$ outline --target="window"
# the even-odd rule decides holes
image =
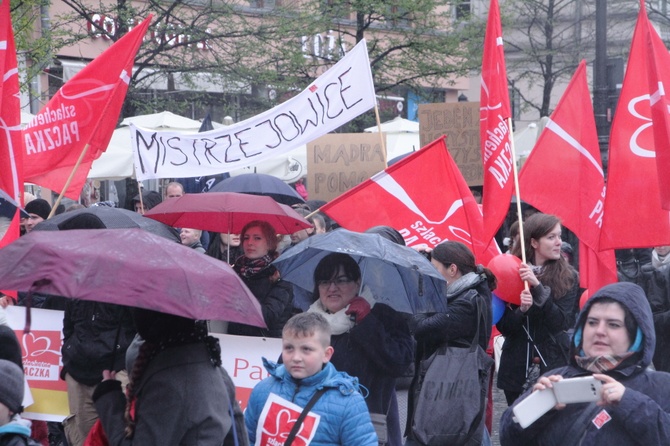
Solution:
[[[510,99],[511,113],[513,121],[519,120],[521,117],[521,101],[520,94],[519,90],[514,87],[511,84],[508,88],[509,97]]]
[[[322,5],[324,13],[329,15],[335,18],[349,20],[351,15],[351,7],[348,1],[338,0],[322,0]]]
[[[457,0],[455,7],[455,18],[458,20],[468,20],[471,15],[471,1],[467,0]]]
[[[253,8],[264,9],[273,9],[277,7],[281,6],[281,0],[250,0],[249,2],[251,7]]]

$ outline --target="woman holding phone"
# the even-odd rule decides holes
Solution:
[[[609,445],[655,445],[670,444],[670,374],[649,370],[656,340],[651,310],[643,290],[635,284],[622,282],[605,286],[594,294],[586,303],[578,319],[572,341],[569,365],[548,372],[502,416],[500,427],[502,445],[560,444]],[[533,392],[553,387],[554,383],[563,379],[591,375],[602,383],[599,401],[592,403],[559,404],[524,430],[514,419],[513,408]]]

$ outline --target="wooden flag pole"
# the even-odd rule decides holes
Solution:
[[[385,169],[388,167],[388,156],[384,136],[382,133],[382,131],[379,112],[378,108],[377,101],[375,101],[375,105],[374,107],[376,122],[383,152]]]
[[[521,250],[521,258],[523,263],[526,263],[526,257],[524,235],[523,221],[521,207],[521,202],[519,190],[519,186],[518,169],[516,159],[515,145],[513,140],[512,121],[511,117],[508,118],[508,123],[510,135],[510,144],[512,159],[512,167],[514,179],[517,213],[517,217],[519,225],[519,239]],[[527,281],[524,281],[524,286],[527,291],[529,289],[529,285]]]
[[[55,213],[65,193],[69,187],[73,179],[76,172],[84,158],[89,148],[88,142],[83,149],[72,170],[64,186],[57,199],[52,207],[47,219],[51,218]]]

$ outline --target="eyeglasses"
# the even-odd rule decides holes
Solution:
[[[321,280],[317,282],[318,286],[327,288],[328,287],[332,284],[339,288],[340,287],[348,284],[355,281],[347,277],[339,277],[334,279],[328,280]]]

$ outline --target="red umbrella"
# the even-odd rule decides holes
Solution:
[[[278,234],[290,234],[313,226],[289,206],[279,204],[269,197],[252,195],[230,192],[210,192],[198,194],[186,194],[180,197],[164,201],[145,213],[144,216],[164,223],[174,227],[200,229],[223,233],[239,234],[246,223],[255,220],[263,220],[268,222],[274,227]]]
[[[93,229],[58,231],[32,231],[0,250],[0,289],[41,292],[55,295],[142,308],[198,319],[224,320],[265,327],[260,304],[229,265],[184,246],[143,230],[135,229]]]

